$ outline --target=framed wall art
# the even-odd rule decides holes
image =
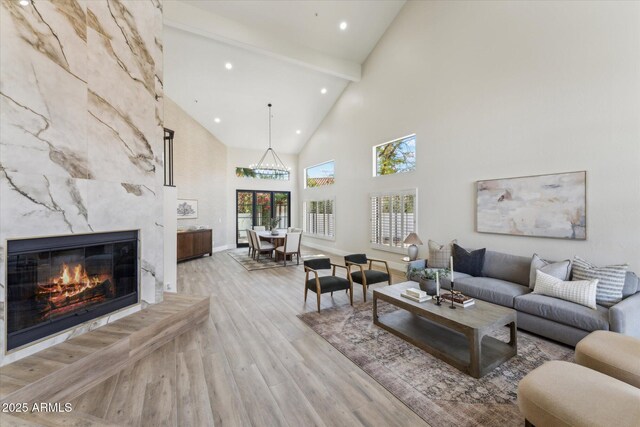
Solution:
[[[177,199],[177,219],[196,219],[198,216],[198,201],[189,199]]]
[[[586,240],[586,171],[477,181],[476,232],[581,240]]]

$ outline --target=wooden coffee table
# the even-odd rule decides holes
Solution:
[[[478,300],[471,307],[451,309],[444,301],[440,307],[432,300],[422,303],[414,302],[401,296],[402,291],[411,287],[419,287],[418,282],[405,282],[373,290],[373,323],[394,334],[475,378],[479,378],[490,372],[496,367],[517,354],[516,310]],[[486,334],[507,325],[510,329],[510,341],[506,343]],[[403,309],[387,314],[378,316],[377,309],[378,299]]]

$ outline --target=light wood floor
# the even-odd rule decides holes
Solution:
[[[208,321],[183,335],[88,392],[73,402],[75,409],[118,425],[167,426],[360,426],[426,426],[426,423],[296,317],[300,313],[315,310],[315,294],[310,293],[307,305],[303,305],[304,277],[302,266],[279,268],[249,272],[224,252],[178,265],[178,292],[211,296],[211,315]],[[348,297],[339,291],[332,299],[328,294],[322,297],[322,308],[348,304]],[[362,290],[359,286],[354,293],[354,302],[362,302]],[[306,249],[304,255],[319,254],[316,250]],[[332,257],[335,261],[342,262],[341,257]],[[396,283],[404,279],[398,274]]]

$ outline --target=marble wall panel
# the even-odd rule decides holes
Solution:
[[[0,76],[0,117],[2,121],[0,144],[0,159],[5,170],[79,178],[90,178],[87,162],[87,146],[86,121],[82,118],[86,111],[86,87],[87,59],[86,32],[84,27],[85,13],[77,2],[35,2],[29,7],[20,6],[18,2],[11,0],[3,0],[0,12],[0,38],[2,42]]]
[[[88,89],[90,135],[94,137],[94,143],[89,145],[89,162],[98,179],[154,185],[156,173],[161,167],[161,145],[154,143],[157,127],[156,113],[155,62],[153,55],[156,51],[153,39],[149,40],[152,20],[137,20],[135,11],[146,5],[132,2],[127,5],[136,10],[129,11],[119,2],[91,2],[88,11],[90,26],[88,33],[89,44],[92,48],[88,53],[89,76]],[[114,158],[114,168],[103,168],[105,155]],[[139,10],[138,15],[143,15]]]

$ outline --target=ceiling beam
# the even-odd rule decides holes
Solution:
[[[359,81],[361,77],[361,65],[353,61],[343,60],[299,45],[293,42],[254,28],[246,26],[238,22],[175,0],[163,4],[163,20],[165,25],[215,40],[221,42],[297,64],[320,72],[352,81]]]

